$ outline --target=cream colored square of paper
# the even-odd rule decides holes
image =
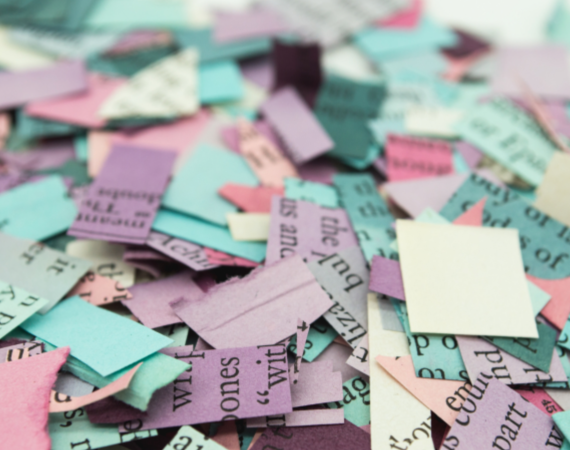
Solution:
[[[536,200],[534,206],[538,209],[566,225],[570,227],[570,205],[568,201],[570,194],[570,155],[560,152],[555,152],[542,180],[536,191]]]
[[[518,230],[420,223],[407,220],[397,220],[397,233],[402,273],[411,331],[417,333],[449,334],[537,338],[538,336],[520,250]]]
[[[267,241],[269,233],[270,214],[260,213],[228,213],[227,216],[228,226],[233,239],[237,241]]]

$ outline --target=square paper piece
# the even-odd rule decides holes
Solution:
[[[454,334],[537,338],[538,334],[535,322],[528,288],[526,283],[517,230],[419,223],[405,220],[397,220],[397,232],[402,273],[411,331],[417,333]]]

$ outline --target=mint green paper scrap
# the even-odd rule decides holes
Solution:
[[[325,184],[303,180],[298,178],[285,178],[285,197],[290,199],[308,201],[329,208],[339,208],[339,201],[336,189],[331,186]]]
[[[442,379],[462,381],[468,381],[469,379],[459,348],[457,341],[453,335],[419,334],[412,334],[410,330],[406,306],[404,302],[395,299],[391,299],[393,305],[405,331],[410,345],[410,352],[417,377]]]
[[[343,383],[343,400],[340,402],[328,403],[327,407],[334,409],[343,408],[345,419],[360,427],[366,425],[370,424],[370,386],[368,382],[361,377],[357,376]]]
[[[89,420],[87,414],[83,408],[63,413],[55,413],[49,414],[48,430],[51,440],[51,450],[90,449],[95,449],[151,437],[159,435],[156,430],[136,431],[129,431],[119,432],[118,425],[114,424],[92,424]]]
[[[488,197],[484,207],[483,226],[517,228],[519,232],[521,251],[526,272],[539,278],[548,279],[557,279],[570,277],[570,228],[553,219],[536,209],[511,190],[502,188],[475,174],[471,174],[455,193],[448,203],[441,209],[440,214],[450,221],[454,220],[484,197]]]
[[[401,119],[386,119],[382,118],[369,121],[368,125],[376,141],[379,145],[384,146],[387,138],[388,134],[406,134],[406,129],[404,121]]]
[[[457,124],[456,129],[463,139],[476,146],[483,152],[519,176],[533,186],[538,186],[541,182],[545,171],[556,149],[555,145],[546,137],[534,119],[521,109],[505,99],[496,99],[490,102],[479,104],[469,110],[466,116]]]
[[[67,189],[60,176],[50,176],[42,180],[23,184],[0,194],[0,230],[4,233],[21,238],[35,240],[42,240],[66,231],[74,221],[77,211],[74,201],[68,196]]]
[[[363,158],[352,157],[346,156],[337,156],[331,155],[348,166],[358,170],[363,170],[367,168],[372,165],[375,160],[379,157],[380,153],[380,148],[376,145],[372,144],[369,147],[366,154]]]
[[[334,176],[334,185],[338,190],[340,205],[346,210],[366,260],[370,262],[372,256],[377,255],[390,258],[392,251],[389,246],[395,238],[395,232],[391,226],[395,219],[389,211],[386,204],[377,191],[375,182],[371,175],[365,174],[340,174]]]
[[[537,328],[539,335],[539,339],[492,337],[483,337],[497,347],[540,370],[547,373],[549,372],[553,354],[553,350],[556,343],[557,331],[542,323],[537,323]]]
[[[233,240],[228,228],[204,221],[197,218],[166,210],[159,210],[153,223],[152,228],[156,231],[201,245],[236,256],[251,260],[259,263],[265,259],[266,249],[266,243],[260,242],[237,241]]]
[[[382,59],[382,60],[406,53],[423,52],[431,50],[436,50],[442,47],[449,47],[454,45],[457,41],[457,36],[449,29],[424,16],[421,20],[421,23],[415,28],[410,30],[406,29],[388,28],[369,28],[357,33],[354,39],[355,44],[368,56],[373,60]]]
[[[303,359],[309,362],[311,362],[323,352],[334,340],[339,335],[324,318],[320,318],[309,326],[310,327],[305,346],[305,350],[303,355]],[[292,339],[290,344],[288,350],[296,354],[296,340],[297,336],[295,335]]]
[[[570,379],[570,367],[569,350],[563,348],[559,345],[555,345],[555,349],[560,360],[566,376]],[[534,386],[543,388],[560,389],[570,389],[570,385],[569,380],[565,382],[558,382],[540,383],[536,383],[532,385]]]
[[[244,94],[244,87],[241,73],[236,63],[230,60],[216,61],[199,65],[199,80],[198,84],[199,90],[199,98],[201,104],[213,104],[236,101],[241,99]]]
[[[186,214],[223,226],[227,225],[227,214],[237,212],[238,208],[218,194],[218,190],[227,183],[241,184],[254,187],[258,185],[258,180],[243,157],[229,151],[206,145],[201,145],[195,149],[174,177],[166,191],[162,200],[162,206]]]
[[[26,291],[13,286],[6,282],[0,281],[0,338],[2,338],[15,329],[31,316],[49,303],[47,299],[32,295]]]
[[[76,136],[74,139],[74,146],[76,159],[81,162],[87,163],[88,159],[88,142],[86,136]]]
[[[143,359],[170,344],[172,340],[138,323],[114,313],[90,304],[82,300],[78,295],[61,302],[43,316],[36,315],[25,322],[20,326],[26,331],[58,347],[69,346],[71,350],[70,354],[90,367],[103,376],[107,376]]]
[[[559,448],[562,450],[570,450],[570,411],[565,411],[552,415],[552,418],[558,429],[554,428],[550,435],[548,441],[544,444],[547,445],[552,446],[552,448]],[[559,434],[562,433],[563,437]]]
[[[392,74],[405,70],[417,72],[436,77],[445,72],[449,63],[445,57],[437,50],[430,50],[425,52],[400,54],[390,57],[372,61],[377,65],[381,71],[389,76]]]
[[[537,316],[551,298],[551,295],[543,290],[533,283],[527,280],[527,285],[528,283],[530,297],[534,315]]]

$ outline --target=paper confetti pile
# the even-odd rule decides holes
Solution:
[[[0,0],[0,450],[505,450],[570,449],[570,1],[549,0]]]

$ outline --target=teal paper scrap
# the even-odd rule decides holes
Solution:
[[[199,65],[199,80],[198,84],[200,104],[213,104],[236,101],[241,99],[244,94],[244,87],[241,73],[236,63],[230,60],[222,60]]]
[[[343,400],[340,402],[328,403],[327,407],[334,409],[343,408],[345,419],[360,427],[366,425],[370,424],[370,384],[363,377],[357,376],[343,383]]]
[[[331,186],[325,184],[304,180],[297,178],[285,178],[285,197],[290,199],[308,201],[329,208],[339,208],[339,201],[337,191]]]

